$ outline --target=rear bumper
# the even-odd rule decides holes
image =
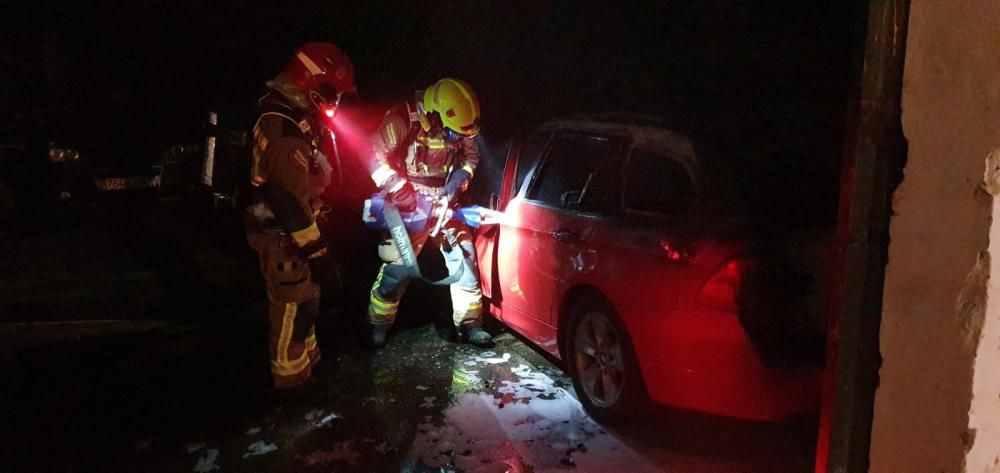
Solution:
[[[773,421],[818,409],[822,368],[814,366],[791,369],[781,369],[765,366],[754,346],[746,336],[735,314],[705,307],[696,307],[689,310],[675,311],[623,309],[621,313],[632,338],[650,397],[657,402],[676,407],[743,419]]]

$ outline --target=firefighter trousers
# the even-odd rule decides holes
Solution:
[[[268,298],[269,345],[272,378],[276,388],[289,388],[299,385],[310,378],[312,368],[321,358],[315,335],[315,323],[319,314],[320,288],[312,279],[308,261],[299,255],[299,249],[288,235],[258,234],[248,234],[250,244],[259,254],[260,268],[265,281]]]
[[[463,254],[463,273],[460,279],[449,286],[453,311],[453,322],[458,329],[481,326],[482,310],[482,296],[471,230],[463,223],[453,219],[445,225],[441,232],[448,232],[455,237]],[[402,272],[386,271],[391,265],[401,265],[402,261],[390,238],[380,244],[380,255],[384,260],[371,290],[368,311],[369,322],[373,325],[379,325],[389,329],[395,321],[400,302],[410,282],[406,279],[398,279],[391,276]],[[410,235],[415,254],[419,254],[429,239],[429,230]],[[443,239],[440,234],[436,238],[440,248]]]

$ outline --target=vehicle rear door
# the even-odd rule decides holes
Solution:
[[[617,308],[630,313],[636,308],[646,312],[657,312],[675,307],[683,291],[689,290],[687,258],[694,244],[692,235],[691,214],[695,198],[693,181],[687,169],[664,153],[652,153],[636,148],[626,155],[625,150],[606,158],[589,177],[577,203],[572,201],[563,214],[561,225],[564,240],[555,250],[558,264],[557,275],[564,289],[581,284],[598,288]]]
[[[640,360],[686,372],[704,369],[704,360],[718,360],[720,346],[741,340],[736,318],[717,311],[683,310],[695,300],[708,272],[717,268],[723,248],[705,239],[698,222],[706,217],[698,214],[696,186],[690,171],[667,153],[635,149],[630,154],[625,173],[623,226],[629,228],[629,235],[620,242],[621,261],[630,268],[629,285],[622,288],[619,306]]]
[[[621,299],[642,309],[662,310],[676,307],[684,291],[692,290],[689,278],[689,257],[693,254],[698,237],[693,214],[696,197],[694,181],[687,168],[664,152],[653,152],[637,148],[630,153],[625,167],[622,205],[624,209],[620,227],[628,230],[616,244],[621,262],[629,268],[631,282],[624,288],[629,295]]]

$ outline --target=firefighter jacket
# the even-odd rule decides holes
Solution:
[[[253,130],[254,138],[250,178],[253,186],[253,203],[247,208],[246,217],[248,233],[257,233],[289,235],[301,250],[303,258],[321,255],[326,247],[317,225],[316,218],[322,206],[320,196],[329,183],[331,170],[326,158],[319,150],[317,140],[318,128],[310,118],[298,112],[279,94],[272,92],[260,100],[261,113]]]
[[[377,131],[371,138],[374,161],[370,164],[371,177],[378,188],[392,193],[404,185],[404,178],[411,183],[417,192],[432,195],[439,195],[453,170],[464,169],[472,177],[480,160],[480,150],[474,138],[464,137],[452,144],[441,137],[433,136],[422,128],[415,102],[408,102],[395,106],[387,111]],[[423,97],[423,91],[418,91],[415,97]]]

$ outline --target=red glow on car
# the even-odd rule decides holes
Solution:
[[[542,126],[537,135],[518,136],[509,148],[498,201],[492,207],[504,213],[495,224],[482,226],[475,235],[479,272],[490,314],[549,354],[577,368],[588,351],[575,349],[586,333],[576,321],[599,313],[622,324],[607,326],[630,340],[635,352],[634,367],[639,370],[649,396],[655,403],[743,419],[775,421],[811,410],[817,405],[819,388],[817,367],[791,372],[771,368],[735,313],[746,286],[753,282],[745,274],[760,262],[744,256],[748,245],[734,234],[697,236],[659,225],[659,219],[636,218],[643,225],[625,227],[616,217],[602,214],[584,215],[559,207],[558,195],[568,186],[562,179],[578,158],[577,147],[604,146],[590,142],[590,134],[577,134],[576,124],[602,137],[607,124],[584,122],[558,127],[574,133],[563,136]],[[556,179],[546,181],[545,166],[560,159],[570,159]],[[670,149],[660,149],[659,157],[669,159]],[[594,158],[589,166],[600,169],[601,160]],[[585,380],[577,376],[574,382],[581,385]],[[657,181],[667,183],[671,175]]]
[[[668,259],[672,261],[679,261],[685,259],[685,254],[681,251],[673,246],[670,241],[661,239],[659,240],[659,244],[666,254]]]
[[[736,299],[741,280],[742,264],[737,260],[731,260],[723,265],[705,281],[699,293],[698,300],[700,304],[716,308],[735,312],[737,308]]]

